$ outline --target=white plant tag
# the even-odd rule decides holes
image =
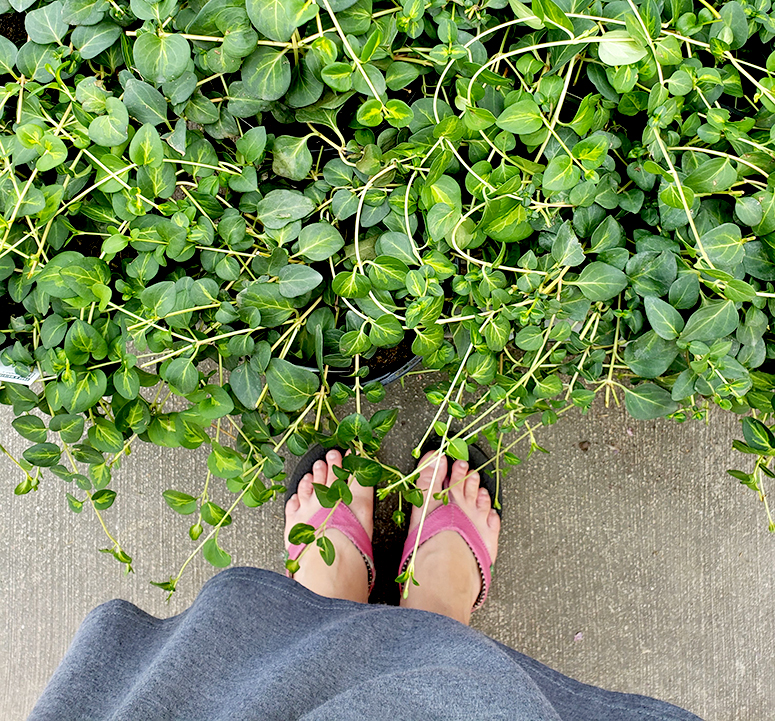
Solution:
[[[14,383],[24,385],[28,387],[39,378],[40,374],[38,369],[34,369],[31,374],[27,376],[23,376],[16,372],[15,368],[12,366],[3,364],[0,360],[0,382]]]

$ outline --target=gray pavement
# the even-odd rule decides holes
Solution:
[[[765,721],[775,718],[775,580],[775,537],[767,532],[763,510],[755,495],[724,473],[728,467],[746,467],[746,459],[731,451],[731,439],[740,435],[738,418],[716,411],[710,423],[632,422],[623,410],[596,405],[587,415],[568,414],[557,425],[539,430],[538,440],[551,454],[538,453],[508,472],[505,482],[504,524],[493,592],[484,609],[475,616],[474,625],[489,635],[579,680],[613,689],[656,696],[689,709],[708,721]],[[16,499],[12,491],[19,479],[11,462],[1,457],[0,552],[0,708],[3,721],[24,718],[62,656],[82,617],[97,603],[120,596],[161,617],[182,611],[214,570],[198,557],[190,566],[170,604],[148,580],[163,580],[175,572],[193,547],[186,533],[189,520],[169,511],[159,493],[170,486],[196,494],[204,481],[206,451],[166,450],[140,444],[125,461],[113,484],[121,495],[104,517],[135,560],[136,574],[123,576],[118,563],[96,550],[106,545],[98,522],[86,509],[78,516],[66,509],[64,482],[48,475],[38,492]],[[220,538],[236,563],[282,570],[282,505],[276,502],[259,509],[242,509]],[[399,422],[384,445],[383,460],[408,469],[412,463],[406,452],[432,414],[420,394],[429,376],[391,387],[392,406],[401,406]],[[11,430],[9,408],[0,408],[0,440],[18,455],[28,444]],[[214,498],[225,506],[231,494],[216,487]]]

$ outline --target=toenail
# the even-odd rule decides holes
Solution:
[[[335,460],[336,458],[336,451],[332,451],[334,450],[327,452],[327,458],[330,460]]]
[[[458,463],[459,467],[464,470],[468,468],[468,463],[465,461],[459,460]]]
[[[320,460],[319,460],[315,462],[315,466],[319,469],[320,469],[325,466],[325,465],[324,461]]]

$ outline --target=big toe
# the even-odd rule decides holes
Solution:
[[[437,451],[431,451],[422,456],[418,464],[420,470],[417,482],[417,486],[422,489],[432,489],[433,493],[440,491],[443,483],[447,475],[447,461],[446,456],[442,455]]]

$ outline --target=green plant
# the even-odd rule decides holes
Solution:
[[[25,13],[26,44],[0,39],[2,131],[0,286],[7,317],[0,319],[5,363],[41,376],[33,385],[5,382],[0,401],[13,406],[15,429],[34,444],[15,461],[25,475],[15,493],[37,489],[44,468],[71,484],[70,509],[93,508],[113,544],[105,549],[131,570],[131,558],[108,530],[101,513],[115,501],[111,475],[138,439],[162,446],[212,447],[202,487],[163,491],[171,510],[191,516],[195,549],[175,577],[158,585],[171,592],[198,551],[214,566],[229,565],[220,534],[238,507],[263,505],[282,490],[284,451],[300,455],[313,442],[352,448],[342,475],[400,496],[396,520],[421,499],[412,479],[375,458],[396,412],[368,413],[366,403],[383,399],[387,389],[376,378],[392,356],[398,366],[417,354],[439,377],[425,392],[437,411],[418,447],[435,435],[451,457],[467,459],[467,445],[480,437],[490,442],[499,468],[518,463],[517,443],[541,451],[534,433],[574,407],[585,411],[600,393],[638,418],[704,418],[711,403],[744,414],[742,451],[756,455],[754,472],[731,472],[764,500],[770,529],[775,530],[763,487],[775,446],[767,421],[774,412],[770,325],[775,303],[775,142],[775,56],[766,51],[775,31],[769,0],[711,3],[701,0],[582,2],[555,0],[469,2],[409,0],[212,0],[208,2],[88,0],[14,0],[0,8]],[[228,510],[209,500],[215,478],[235,494]],[[329,548],[320,532],[300,524],[292,539]],[[348,502],[347,484],[336,484],[323,503]],[[356,411],[339,419],[335,408],[352,397]],[[185,410],[169,410],[172,397],[184,398]]]

